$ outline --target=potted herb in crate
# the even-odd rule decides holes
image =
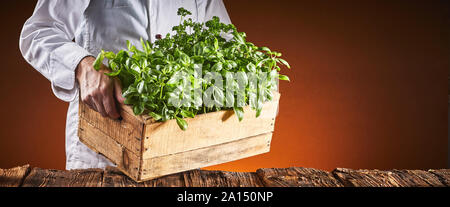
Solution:
[[[123,96],[127,105],[122,107],[122,121],[114,120],[102,116],[81,102],[80,109],[79,137],[81,141],[94,150],[104,155],[118,166],[125,173],[138,182],[169,174],[244,158],[269,151],[280,94],[277,91],[277,80],[289,80],[287,76],[278,74],[281,64],[289,68],[289,64],[280,58],[281,54],[266,47],[258,47],[247,41],[245,33],[239,31],[231,24],[222,24],[217,16],[205,23],[197,23],[186,17],[190,12],[180,7],[177,14],[181,16],[181,24],[172,28],[176,33],[173,37],[169,34],[153,43],[141,39],[142,50],[127,42],[127,50],[122,50],[117,53],[101,51],[93,65],[97,70],[106,58],[111,72],[105,74],[119,78],[123,86]]]

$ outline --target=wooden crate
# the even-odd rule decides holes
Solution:
[[[232,110],[207,113],[198,115],[194,118],[186,118],[189,127],[185,132],[179,128],[175,120],[171,120],[164,122],[157,122],[147,115],[135,116],[129,106],[122,107],[121,114],[124,119],[120,121],[104,117],[86,105],[80,102],[79,107],[79,126],[78,135],[81,141],[94,151],[102,154],[114,163],[127,175],[137,181],[143,181],[170,174],[223,163],[248,157],[270,151],[270,146],[280,94],[275,92],[273,100],[264,104],[263,109],[259,117],[255,118],[255,111],[248,107],[244,107],[244,119],[240,122]]]

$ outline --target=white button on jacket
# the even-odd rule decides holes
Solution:
[[[75,77],[75,69],[81,59],[89,55],[96,56],[102,49],[115,52],[126,48],[126,39],[140,48],[140,37],[154,42],[157,34],[164,36],[168,33],[172,33],[171,28],[180,23],[180,18],[177,14],[178,7],[183,7],[193,13],[189,16],[195,21],[204,22],[217,15],[223,23],[231,23],[222,0],[90,0],[39,0],[32,15],[25,23],[22,30],[19,43],[22,54],[26,60],[30,64],[51,82],[52,91],[59,99],[70,102],[67,115],[66,128],[66,169],[103,168],[113,164],[101,155],[94,152],[81,143],[77,135],[78,123],[78,87]]]

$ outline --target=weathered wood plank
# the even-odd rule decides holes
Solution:
[[[340,182],[333,177],[331,173],[324,171],[311,168],[293,167],[289,168],[266,168],[258,169],[256,172],[262,182],[264,186],[269,187],[339,187],[343,186]]]
[[[23,182],[23,187],[100,187],[102,180],[103,170],[99,169],[73,170],[68,171],[58,170],[50,170],[38,168],[33,168],[29,174]]]
[[[122,173],[119,169],[113,167],[109,167],[104,171],[103,182],[103,187],[259,187],[263,186],[255,172],[235,172],[217,171],[193,170],[169,175],[142,182],[136,182]]]
[[[450,187],[450,169],[430,169],[432,170],[428,170],[428,172],[432,173],[438,177],[439,179],[445,186]]]
[[[152,179],[160,176],[184,171],[198,168],[222,163],[247,157],[267,152],[270,150],[270,144],[272,133],[250,137],[227,143],[189,151],[163,156],[143,160],[142,171],[143,173],[140,179]]]
[[[144,124],[142,120],[137,116],[132,115],[124,111],[121,112],[122,120],[114,120],[108,117],[104,117],[99,113],[92,109],[84,103],[80,102],[79,107],[79,116],[89,123],[91,125],[110,137],[138,156],[140,156],[141,152],[141,141],[143,136],[143,132]]]
[[[419,186],[417,187],[424,186],[437,187],[441,187],[446,186],[440,181],[439,177],[432,173],[422,170],[392,170],[396,175],[404,181],[404,185],[407,186]]]
[[[131,152],[126,148],[122,145],[104,133],[87,122],[84,118],[80,117],[79,120],[79,126],[78,135],[80,140],[87,146],[91,149],[95,151],[104,155],[115,164],[120,168],[129,173],[129,177],[130,176],[137,180],[139,179],[140,160],[138,156]]]
[[[144,159],[198,149],[224,143],[238,140],[247,137],[273,132],[275,120],[280,94],[275,92],[273,100],[264,104],[260,117],[256,117],[256,112],[248,106],[244,107],[244,117],[242,121],[238,121],[237,117],[232,110],[224,111],[220,111],[197,115],[195,118],[185,118],[189,128],[185,131],[181,130],[175,120],[170,120],[163,122],[158,122],[145,125],[143,160]]]
[[[102,186],[103,187],[143,187],[143,185],[144,184],[135,182],[134,180],[127,176],[117,168],[113,167],[107,167],[104,171],[103,175]]]
[[[345,186],[362,187],[423,187],[440,186],[444,186],[437,176],[431,173],[421,170],[392,170],[388,171],[374,170],[355,170],[343,168],[337,168],[332,172]]]
[[[19,187],[22,183],[25,177],[29,172],[31,167],[27,164],[28,165],[20,166],[8,169],[0,169],[0,187]]]
[[[136,182],[122,173],[119,169],[113,167],[109,167],[105,169],[103,180],[103,187],[184,187],[185,183],[183,179],[183,173],[179,173],[165,176],[151,180],[143,182]]]
[[[200,170],[199,169],[188,171],[183,173],[184,179],[186,186],[191,187],[264,187],[257,175],[253,172],[238,172],[216,171],[212,171]]]
[[[258,187],[262,186],[285,187],[303,186],[336,187],[346,186],[357,187],[397,187],[420,186],[449,186],[450,176],[450,169],[440,169],[424,171],[422,170],[392,170],[388,171],[372,170],[355,170],[343,168],[335,169],[332,173],[324,171],[308,168],[293,167],[289,168],[268,168],[258,169],[257,172],[238,172],[194,170],[163,176],[158,178],[138,183],[126,175],[117,168],[113,167],[109,167],[105,170],[97,169],[73,170],[68,171],[60,170],[49,170],[38,168],[31,169],[28,165],[7,169],[0,169],[0,187],[11,187],[15,186],[34,187],[112,187],[218,187]]]
[[[187,187],[184,181],[183,176],[184,172],[180,172],[182,173],[177,173],[163,176],[155,179],[143,182],[144,186],[147,187]]]

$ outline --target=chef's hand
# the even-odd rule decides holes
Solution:
[[[91,56],[87,56],[81,60],[76,69],[76,78],[79,84],[80,90],[81,101],[88,105],[93,109],[99,112],[103,117],[107,116],[114,119],[118,119],[120,116],[118,104],[123,104],[124,100],[122,94],[122,90],[120,82],[117,78],[110,77],[104,74],[106,72],[111,72],[105,65],[101,64],[101,68],[98,72],[93,68],[93,64],[95,60],[95,58]]]

